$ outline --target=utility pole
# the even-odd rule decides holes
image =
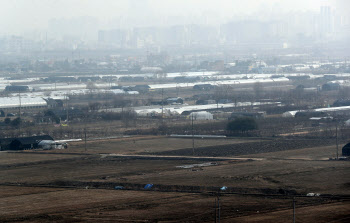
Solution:
[[[215,212],[215,223],[220,223],[220,208],[221,210],[220,203],[220,193],[219,191],[216,195],[215,202],[215,208],[214,206]]]
[[[19,92],[19,118],[21,118],[21,96]]]
[[[164,90],[163,88],[161,92],[162,98],[161,103],[162,105],[161,110],[162,110],[161,117],[163,121],[163,111],[164,99],[163,98],[164,94]]]
[[[84,128],[84,132],[85,144],[85,152],[87,152],[87,139],[86,128]]]
[[[215,198],[214,209],[214,213],[215,215],[214,214],[215,222],[216,223],[217,223],[217,198]]]
[[[338,160],[339,159],[338,144],[338,121],[336,118],[336,159]]]
[[[19,129],[18,128],[19,132],[18,133],[20,137],[21,133],[21,96],[19,91],[19,127],[18,125]]]
[[[218,201],[218,223],[220,223],[220,210],[221,212],[220,207],[220,195],[219,192],[217,197]]]
[[[192,136],[192,153],[193,157],[194,155],[195,151],[194,153],[195,148],[194,137],[194,118],[193,111],[191,117],[191,122]]]
[[[295,209],[296,205],[295,206],[296,200],[295,202],[295,197],[293,197],[293,223],[295,223],[296,219],[295,213]]]
[[[69,114],[67,113],[69,113],[68,109],[69,111],[68,100],[68,94],[66,94],[66,121],[68,125],[69,118]]]

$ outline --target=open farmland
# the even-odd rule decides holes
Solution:
[[[0,73],[0,223],[132,222],[163,223],[243,223],[247,222],[266,223],[350,223],[350,0],[326,0],[318,1],[286,0],[282,1],[232,0],[211,1],[205,0],[172,1],[168,0],[103,0],[57,0],[45,1],[31,0],[1,0],[0,9]]]
[[[315,139],[290,139],[286,140],[280,139],[275,140],[274,139],[270,140],[261,140],[253,142],[246,141],[245,143],[233,144],[219,145],[211,146],[207,145],[199,148],[195,150],[195,155],[200,156],[236,156],[241,155],[261,153],[282,151],[299,149],[307,147],[312,147],[328,145],[334,144],[334,140],[324,139],[325,140]],[[156,153],[158,155],[189,155],[193,153],[192,149],[183,149],[177,150],[167,151]]]
[[[213,222],[215,214],[214,204],[215,196],[208,194],[174,193],[169,192],[165,193],[132,191],[92,190],[80,189],[63,189],[65,190],[46,191],[41,194],[24,195],[18,198],[10,197],[1,199],[8,204],[0,209],[2,213],[7,212],[0,217],[3,222],[17,222],[21,221],[32,222],[45,222],[49,221],[62,222],[75,222],[79,221],[88,222],[181,222]],[[291,200],[283,198],[230,195],[224,195],[220,197],[222,202],[221,211],[221,222],[284,222],[291,217]],[[346,222],[348,219],[349,203],[337,200],[332,201],[316,198],[300,198],[297,200],[299,207],[297,210],[299,214],[297,218],[299,222],[309,222],[315,220],[318,222],[330,222],[335,216],[341,220],[336,222]],[[22,212],[19,207],[27,209],[30,214]],[[47,203],[48,199],[55,200],[55,202]],[[20,188],[20,190],[28,190],[28,188]],[[333,213],[332,217],[328,216]]]
[[[107,139],[92,141],[87,142],[87,149],[89,153],[107,153],[128,154],[147,153],[151,153],[169,151],[186,148],[192,148],[192,138],[172,138],[161,136],[146,136],[142,137],[135,137],[115,139]],[[239,139],[222,138],[218,139],[195,139],[195,147],[215,146],[222,145],[228,145],[244,143],[249,142],[254,142],[259,140],[253,139],[245,139],[243,138]],[[71,144],[69,151],[78,152],[84,152],[85,146],[84,142],[75,142]]]
[[[18,166],[23,165],[31,164],[35,164],[47,162],[59,162],[63,160],[71,159],[77,156],[73,155],[67,154],[54,154],[46,155],[44,156],[37,153],[21,153],[21,155],[15,152],[2,152],[0,156],[1,157],[1,161],[0,166],[3,167],[14,165]]]
[[[216,191],[223,186],[228,186],[227,191],[220,196],[222,222],[285,222],[291,220],[292,210],[292,198],[296,196],[297,214],[297,222],[347,222],[349,218],[349,198],[350,180],[348,176],[349,161],[329,161],[328,157],[334,157],[335,146],[324,146],[311,140],[300,140],[294,145],[281,149],[280,140],[232,139],[195,139],[196,151],[205,151],[216,144],[218,148],[217,158],[206,156],[195,158],[185,154],[175,157],[152,154],[177,152],[192,146],[192,139],[186,139],[159,137],[131,137],[119,139],[93,140],[86,142],[87,152],[84,142],[71,142],[69,150],[6,152],[0,153],[0,189],[0,202],[5,204],[0,209],[0,222],[45,222],[49,221],[62,222],[97,222],[210,222],[214,222]],[[254,153],[250,151],[238,154],[226,153],[231,147],[260,145],[261,150]],[[150,191],[144,190],[143,186],[149,183],[155,184]],[[305,197],[309,192],[322,194],[318,197]],[[126,190],[114,190],[114,186],[123,186]],[[270,151],[271,143],[277,149]],[[325,145],[333,143],[324,140]]]

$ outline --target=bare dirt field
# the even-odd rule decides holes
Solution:
[[[129,154],[133,154],[145,152],[146,153],[151,153],[158,152],[169,151],[186,148],[192,148],[192,138],[173,138],[161,136],[144,136],[142,137],[135,137],[116,139],[110,139],[91,141],[87,141],[87,151],[90,153],[108,153]],[[215,146],[220,145],[236,144],[248,142],[254,142],[259,140],[249,139],[232,139],[228,138],[226,139],[195,139],[195,147]],[[84,152],[85,146],[84,142],[76,142],[70,144],[69,151],[78,152]]]
[[[251,142],[247,141],[239,143],[229,144],[222,145],[218,144],[214,146],[207,145],[203,147],[196,148],[195,155],[200,156],[214,156],[212,157],[221,156],[236,156],[241,155],[262,153],[284,151],[300,149],[305,148],[330,145],[334,144],[334,140],[328,139],[273,139],[269,140],[265,140],[255,141]],[[169,150],[153,154],[164,155],[189,155],[193,153],[192,148],[185,148],[187,149]]]
[[[0,204],[0,222],[157,222],[214,222],[216,193],[220,187],[225,186],[229,188],[220,195],[221,212],[221,222],[286,222],[292,220],[292,198],[296,197],[297,222],[349,222],[350,192],[349,161],[329,161],[327,157],[334,157],[335,147],[331,145],[320,146],[313,140],[299,141],[291,145],[266,139],[196,139],[197,151],[218,148],[218,155],[230,157],[235,154],[239,157],[251,157],[262,158],[257,160],[221,159],[208,161],[203,158],[194,159],[184,154],[176,158],[166,157],[130,157],[106,156],[105,153],[135,154],[178,153],[191,148],[192,139],[179,139],[153,136],[103,140],[87,141],[87,152],[84,142],[71,143],[68,150],[8,152],[0,152]],[[248,153],[242,149],[254,147],[254,143],[258,145],[259,151]],[[155,185],[148,191],[143,189],[144,185],[150,183]],[[321,193],[316,197],[306,197],[306,193]],[[232,153],[232,148],[240,148],[242,152]],[[123,186],[124,190],[115,190],[114,186]]]
[[[335,145],[332,145],[328,146],[318,146],[316,147],[304,148],[296,150],[292,150],[282,151],[272,152],[253,154],[239,156],[242,157],[246,157],[261,158],[261,157],[273,159],[273,158],[280,159],[293,159],[314,160],[328,160],[330,157],[335,158],[337,153],[337,150]],[[346,144],[340,144],[338,148],[339,156],[341,152],[342,147]]]
[[[39,193],[27,194],[20,196],[15,195],[0,199],[5,205],[0,208],[0,218],[1,222],[93,222],[214,222],[215,214],[215,202],[216,196],[209,194],[163,192],[141,191],[124,191],[89,189],[65,189],[63,190],[43,191]],[[225,222],[286,222],[292,220],[292,199],[281,197],[229,195],[220,195],[220,221]],[[349,202],[341,200],[312,197],[310,198],[301,197],[296,199],[296,210],[298,222],[330,222],[334,219],[340,220],[334,222],[348,222]],[[22,187],[16,189],[27,191],[29,188]]]
[[[44,156],[40,154],[31,152],[21,153],[21,155],[18,154],[20,153],[2,152],[0,155],[0,161],[1,159],[0,166],[15,165],[17,165],[29,163],[38,163],[47,161],[51,161],[69,159],[75,157],[75,155],[60,154],[56,154],[44,155]]]

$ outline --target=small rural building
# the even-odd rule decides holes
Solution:
[[[323,117],[330,116],[327,114],[338,115],[349,115],[350,113],[350,106],[339,106],[341,107],[336,107],[320,108],[309,110],[289,111],[282,114],[283,117]],[[297,114],[298,112],[298,116]]]
[[[319,91],[319,89],[315,87],[308,87],[310,88],[306,88],[302,89],[305,91],[303,92],[310,93],[315,93]]]
[[[350,156],[350,143],[346,144],[342,149],[342,155],[345,156]]]
[[[287,78],[290,80],[298,80],[298,81],[310,79],[310,76],[308,75],[301,75],[299,76],[288,76]]]
[[[350,119],[346,121],[345,122],[345,126],[349,127],[350,125]]]
[[[53,114],[57,117],[62,120],[66,120],[67,118],[67,113],[70,120],[78,118],[80,118],[84,117],[85,114],[83,110],[78,108],[72,108],[68,109],[68,113],[66,109],[67,108],[57,108],[53,110],[52,109]]]
[[[8,150],[8,147],[12,140],[14,140],[14,138],[0,138],[0,151],[4,150]]]
[[[198,85],[194,85],[193,89],[196,90],[211,90],[215,88],[216,87],[210,84],[196,84]]]
[[[47,135],[42,135],[44,136],[23,137],[18,138],[14,138],[0,139],[1,149],[2,150],[21,150],[34,149],[39,148],[39,143],[44,140],[52,140],[53,142],[53,138],[51,136]]]
[[[111,86],[110,90],[111,89],[122,89],[123,87],[124,86],[116,85],[115,86]]]
[[[230,99],[219,99],[218,103],[221,104],[225,104],[232,103],[232,100]]]
[[[345,99],[341,99],[339,100],[338,100],[333,103],[333,107],[350,106],[350,101],[349,99],[343,100]]]
[[[122,76],[124,77],[120,77],[118,80],[121,82],[140,82],[145,80],[145,77],[139,76],[135,77],[129,76]]]
[[[175,98],[167,98],[166,100],[166,104],[183,104],[183,99],[181,97],[177,97]]]
[[[0,101],[0,109],[4,109],[2,110],[9,109],[16,109],[20,107],[24,109],[24,108],[28,109],[35,108],[41,108],[46,107],[48,106],[46,101],[42,98],[38,97],[33,98],[31,97],[22,97],[15,96],[11,97],[2,97]]]
[[[233,120],[237,118],[247,117],[252,118],[264,118],[266,114],[266,112],[262,111],[260,112],[232,112],[230,118],[229,116],[229,120]]]
[[[133,87],[132,86],[130,90],[134,91],[143,92],[148,92],[150,88],[150,86],[148,85],[137,85]]]
[[[60,149],[66,149],[68,148],[68,144],[65,142],[56,142],[52,140],[41,140],[38,144],[38,148],[45,149],[43,150]]]
[[[63,107],[63,101],[59,99],[46,98],[48,99],[44,99],[47,103],[48,108],[50,108]]]
[[[69,76],[62,77],[56,76],[49,76],[51,77],[44,78],[43,81],[45,82],[49,82],[53,83],[62,82],[68,83],[73,82],[77,82],[77,79],[75,77]]]
[[[323,85],[322,86],[322,90],[325,91],[330,91],[337,90],[341,87],[340,86],[338,83],[334,83],[331,82],[327,83]]]
[[[10,92],[24,92],[29,91],[29,87],[27,86],[23,86],[9,85],[11,86],[6,86],[5,91]]]
[[[210,113],[205,111],[202,111],[198,112],[192,112],[189,116],[189,117],[191,120],[193,116],[193,120],[213,120],[213,115]]]
[[[338,77],[336,75],[328,74],[327,74],[323,76],[323,79],[331,81],[332,80],[334,80]]]
[[[298,111],[295,115],[294,117],[299,118],[306,117],[310,118],[311,117],[326,117],[327,115],[327,113],[319,111]]]
[[[215,104],[216,104],[216,101],[214,100],[203,100],[202,105]]]
[[[188,83],[200,81],[200,78],[198,77],[192,77],[182,76],[178,76],[180,77],[175,77],[174,80],[175,81],[178,83]]]
[[[296,113],[299,111],[286,111],[288,112],[284,112],[282,115],[282,117],[287,118],[292,118],[293,117],[294,118]]]
[[[101,78],[98,76],[92,76],[88,77],[79,77],[76,79],[80,82],[95,82],[100,80]]]

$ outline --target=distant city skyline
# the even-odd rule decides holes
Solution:
[[[245,47],[253,45],[278,48],[301,47],[334,42],[345,44],[350,38],[350,1],[342,0],[310,0],[306,1],[298,0],[247,0],[243,2],[235,0],[162,0],[132,0],[118,1],[106,0],[102,1],[90,0],[49,0],[45,1],[33,0],[19,0],[15,1],[3,0],[3,6],[0,10],[0,51],[11,52],[17,52],[65,49],[75,50],[80,49],[144,49],[159,52],[164,49],[198,47],[214,47],[240,45]]]
[[[342,5],[348,4],[347,1],[313,0],[284,0],[283,2],[278,0],[248,0],[244,1],[234,0],[221,0],[217,1],[211,0],[129,0],[122,1],[108,0],[99,1],[95,0],[15,0],[2,0],[0,10],[0,35],[24,35],[29,32],[48,30],[51,21],[56,20],[63,20],[67,21],[81,17],[89,18],[90,21],[95,20],[96,29],[112,29],[122,25],[134,27],[137,26],[150,26],[159,25],[159,18],[164,18],[168,17],[172,18],[180,23],[222,23],[238,17],[247,16],[251,14],[259,12],[262,17],[277,13],[297,12],[306,11],[319,11],[320,6],[325,5],[337,6],[343,9]],[[163,25],[167,25],[167,21],[163,21]]]

